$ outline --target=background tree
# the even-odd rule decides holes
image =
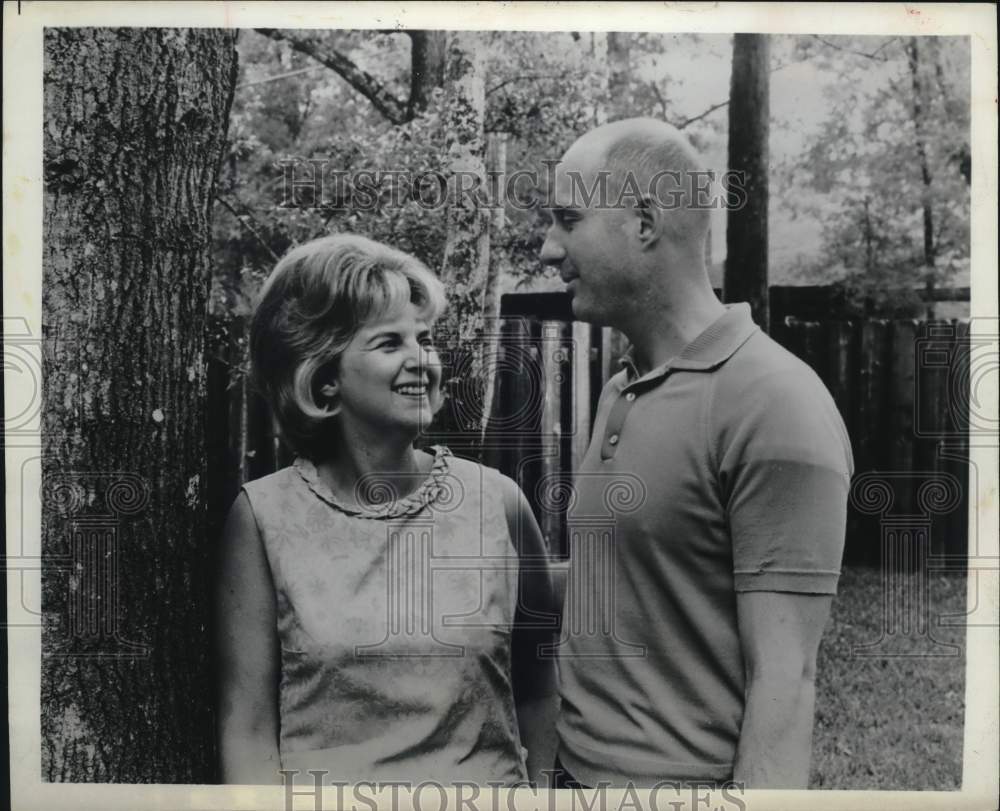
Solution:
[[[750,304],[754,321],[764,330],[769,329],[768,306],[768,210],[770,95],[770,65],[768,36],[757,34],[735,34],[733,40],[733,53],[729,110],[729,171],[740,173],[742,186],[746,193],[746,205],[728,211],[726,259],[723,292],[725,301],[746,301]]]
[[[52,781],[211,782],[215,777],[213,694],[209,657],[209,545],[205,530],[204,334],[209,284],[209,219],[236,74],[235,32],[218,30],[100,29],[46,29],[45,60],[43,327],[47,341],[43,410],[43,650],[41,692],[42,777]]]
[[[781,207],[800,220],[820,223],[817,252],[797,264],[796,278],[802,281],[840,281],[858,305],[873,313],[911,317],[925,312],[918,291],[945,284],[968,283],[969,261],[969,41],[959,37],[810,37],[794,38],[795,54],[815,66],[818,78],[835,74],[836,82],[822,81],[827,111],[823,124],[810,135],[799,154],[786,157],[775,170],[780,182],[796,192],[782,195]]]

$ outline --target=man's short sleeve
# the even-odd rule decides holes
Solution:
[[[720,420],[717,453],[720,494],[725,505],[733,543],[734,582],[736,591],[775,591],[826,594],[836,593],[844,545],[848,491],[853,465],[846,430],[829,393],[812,370],[803,364],[747,379],[745,383],[726,392],[718,391],[714,411]]]

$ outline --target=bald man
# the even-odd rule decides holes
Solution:
[[[556,167],[548,207],[551,223],[540,255],[566,282],[576,318],[621,330],[632,346],[601,394],[589,449],[575,478],[576,500],[569,512],[571,555],[559,655],[561,702],[556,786],[652,786],[664,781],[790,788],[807,786],[810,759],[816,653],[839,577],[852,458],[847,435],[832,399],[814,372],[753,325],[747,304],[722,305],[712,291],[704,261],[710,207],[701,160],[677,131],[657,120],[635,119],[604,125],[577,140]]]

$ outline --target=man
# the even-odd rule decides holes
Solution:
[[[852,459],[847,435],[831,398],[816,374],[753,325],[747,304],[723,306],[712,292],[703,258],[709,218],[700,161],[676,130],[653,119],[632,119],[601,126],[576,141],[555,169],[548,231],[540,258],[561,270],[577,319],[618,328],[632,343],[621,371],[609,381],[600,398],[591,443],[576,479],[576,501],[570,512],[571,559],[560,646],[559,784],[652,786],[661,781],[735,781],[751,788],[806,787],[809,774],[816,652],[839,576]]]

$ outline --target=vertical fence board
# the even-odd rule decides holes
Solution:
[[[535,420],[533,381],[534,363],[531,358],[532,348],[530,327],[526,319],[520,318],[506,319],[502,327],[502,333],[506,342],[504,367],[505,373],[500,385],[501,399],[497,427],[500,465],[502,472],[514,479],[530,498],[532,494],[528,488],[523,463],[527,446],[526,437],[533,429]]]
[[[855,455],[856,473],[874,470],[887,470],[883,454],[884,442],[883,419],[885,415],[885,383],[888,324],[881,320],[868,320],[859,324],[858,384],[857,406],[849,428]],[[846,558],[876,565],[880,558],[880,524],[878,520],[855,515],[850,524],[856,535],[847,541],[852,545],[844,551]]]
[[[809,321],[802,324],[803,335],[802,342],[802,359],[825,381],[829,379],[827,364],[826,339],[826,325],[813,321]]]
[[[787,349],[801,359],[803,359],[804,349],[803,322],[791,317],[788,317],[780,322],[777,333],[780,337],[779,342]]]
[[[506,391],[510,386],[508,367],[510,352],[507,347],[506,330],[508,319],[498,319],[495,326],[500,335],[495,360],[495,377],[491,402],[487,404],[489,410],[482,450],[482,459],[484,464],[504,471],[504,462],[502,453],[503,433],[499,426],[505,413],[512,413],[504,410],[507,398]]]
[[[964,500],[954,512],[935,520],[931,546],[934,554],[965,555],[967,542],[968,441],[961,431],[968,426],[969,392],[968,322],[854,321],[825,320],[810,311],[805,321],[791,314],[774,333],[785,346],[811,366],[829,388],[851,436],[857,474],[873,470],[915,473],[909,486],[902,476],[893,512],[918,511],[915,488],[926,478],[945,471],[959,478]],[[485,461],[514,478],[528,497],[552,551],[565,554],[565,514],[542,510],[539,483],[543,476],[568,478],[579,467],[588,444],[599,395],[608,379],[620,370],[617,361],[628,345],[618,330],[578,323],[546,311],[545,319],[523,314],[501,320],[502,359],[498,366],[493,414],[488,427]],[[274,422],[261,398],[251,391],[244,375],[247,319],[232,320],[226,357],[210,359],[208,374],[208,414],[210,466],[209,507],[218,522],[243,481],[267,474],[291,462],[291,455],[277,437]],[[878,521],[850,512],[846,561],[877,563],[879,552]],[[465,450],[457,436],[450,443],[448,430],[433,436],[460,454]]]
[[[854,404],[854,387],[856,375],[852,362],[854,351],[853,324],[848,321],[830,322],[827,334],[827,350],[828,354],[827,365],[828,373],[825,379],[845,424],[849,426]]]
[[[896,494],[896,508],[910,514],[914,508],[919,474],[914,471],[914,432],[913,427],[915,376],[914,358],[917,333],[916,321],[893,321],[891,340],[890,410],[888,425],[892,427],[888,444],[890,469],[903,474],[897,478],[899,488]]]
[[[918,388],[916,392],[916,418],[921,437],[917,447],[915,466],[925,479],[932,479],[942,468],[942,462],[938,453],[941,437],[945,429],[942,419],[947,407],[949,362],[953,348],[952,343],[942,329],[945,325],[940,322],[924,322],[921,331],[921,351],[916,360],[919,365],[915,372]],[[931,545],[932,554],[939,554],[944,551],[943,531],[932,532]],[[935,529],[942,527],[943,523],[939,518],[935,523]]]
[[[579,322],[575,322],[571,325],[570,360],[570,372],[572,380],[572,388],[570,400],[570,419],[568,427],[572,442],[569,471],[575,471],[580,467],[588,445],[592,420],[591,404],[592,400],[591,390],[592,380],[591,342],[592,330],[589,325]]]
[[[977,394],[972,387],[978,382],[971,378],[971,348],[970,325],[968,321],[955,319],[951,321],[953,341],[946,405],[950,419],[948,425],[949,435],[940,454],[942,471],[956,477],[960,484],[962,496],[957,507],[945,516],[941,522],[942,528],[941,552],[949,556],[951,565],[955,565],[958,560],[964,561],[970,550],[970,544],[979,540],[969,539],[969,505],[970,477],[969,444],[970,433],[983,430],[972,408],[972,400]],[[979,527],[980,532],[987,528]]]
[[[541,357],[544,390],[541,420],[541,437],[539,481],[542,487],[552,487],[554,480],[562,473],[562,458],[564,449],[561,398],[566,368],[563,323],[556,321],[544,321],[541,325]],[[550,550],[555,553],[561,549],[561,534],[563,530],[561,516],[553,509],[541,509],[540,527]]]
[[[611,344],[611,333],[609,327],[591,326],[590,398],[590,422],[591,428],[596,417],[596,413],[600,395],[610,375],[612,349]]]
[[[886,380],[886,359],[888,344],[888,326],[886,320],[876,319],[861,323],[859,377],[859,408],[856,413],[855,434],[858,439],[859,470],[886,470],[883,423],[885,412]]]
[[[544,450],[543,416],[545,409],[546,384],[544,363],[542,353],[542,321],[532,318],[527,321],[528,332],[522,356],[523,371],[521,377],[523,388],[519,386],[519,392],[531,406],[518,443],[519,456],[515,461],[516,479],[529,501],[541,526],[544,515],[539,502],[539,485],[542,473],[542,458]]]

